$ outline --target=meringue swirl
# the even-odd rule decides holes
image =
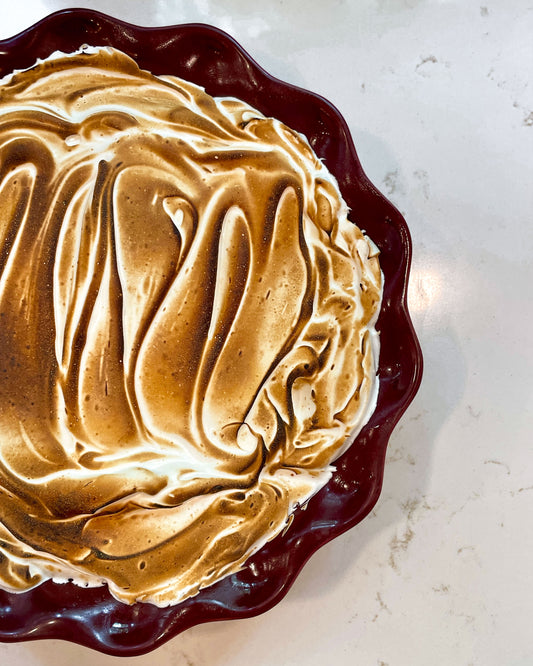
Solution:
[[[116,49],[100,48],[53,56],[1,81],[0,91],[0,588],[23,592],[47,579],[89,586],[107,584],[113,596],[126,603],[175,604],[242,567],[250,555],[283,530],[296,507],[307,502],[331,478],[333,461],[349,446],[376,406],[379,338],[375,328],[383,288],[376,247],[351,221],[335,180],[301,135],[234,98],[213,98],[196,85],[170,76],[155,77]]]

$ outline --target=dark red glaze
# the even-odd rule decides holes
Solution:
[[[236,96],[306,135],[315,150],[338,180],[341,191],[352,212],[351,219],[367,232],[381,250],[380,260],[385,279],[384,299],[378,325],[381,335],[380,390],[376,412],[350,449],[337,463],[337,472],[326,487],[310,501],[307,511],[297,511],[290,529],[251,558],[243,570],[202,591],[198,596],[163,610],[149,604],[126,605],[111,598],[106,588],[86,589],[48,582],[22,595],[0,592],[0,639],[7,642],[59,637],[109,654],[131,656],[148,652],[187,628],[203,622],[254,616],[274,606],[286,593],[307,559],[321,546],[362,520],[373,507],[381,491],[386,447],[391,432],[418,390],[422,373],[422,355],[407,311],[406,293],[411,253],[410,235],[403,217],[373,186],[362,171],[347,125],[338,111],[326,99],[268,76],[226,33],[206,25],[193,24],[159,28],[137,27],[90,10],[63,10],[48,17],[17,36],[0,42],[0,76],[32,65],[37,58],[45,58],[56,49],[71,53],[83,44],[115,46],[135,59],[139,65],[155,74],[174,74],[203,86],[213,96]]]

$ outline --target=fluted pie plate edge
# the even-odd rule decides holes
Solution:
[[[126,605],[112,598],[105,587],[85,589],[69,584],[60,585],[49,582],[20,595],[0,591],[0,641],[19,641],[58,637],[113,655],[131,656],[146,653],[187,628],[203,622],[254,616],[274,606],[286,593],[305,562],[321,546],[361,521],[373,507],[381,490],[386,447],[391,432],[418,390],[422,373],[422,355],[407,310],[407,286],[411,256],[411,242],[407,225],[398,211],[371,184],[360,165],[347,125],[338,111],[324,98],[271,77],[227,34],[208,25],[193,24],[156,28],[134,26],[92,10],[69,9],[54,13],[18,35],[0,42],[0,76],[31,66],[39,58],[47,58],[55,49],[70,53],[85,44],[116,47],[133,58],[143,68],[155,74],[172,74],[203,86],[210,95],[239,97],[268,116],[273,116],[306,135],[314,149],[337,179],[343,196],[352,211],[351,219],[366,231],[380,249],[380,263],[386,281],[378,327],[382,341],[379,367],[380,389],[376,411],[349,450],[336,463],[337,471],[326,487],[310,501],[305,511],[297,510],[290,528],[249,559],[243,570],[200,592],[197,596],[175,606],[161,608],[148,604]]]

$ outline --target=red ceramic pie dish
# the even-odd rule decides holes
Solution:
[[[338,111],[323,98],[275,79],[262,70],[230,36],[210,26],[195,24],[156,28],[134,26],[90,10],[66,10],[51,15],[15,37],[0,42],[0,76],[33,65],[37,58],[45,58],[57,50],[72,52],[84,44],[116,47],[136,60],[140,67],[157,74],[173,74],[202,86],[213,96],[239,97],[268,116],[276,117],[308,138],[315,151],[337,179],[354,221],[365,230],[380,249],[380,261],[385,280],[383,303],[377,327],[382,341],[379,365],[380,387],[377,407],[372,417],[349,450],[336,462],[336,472],[326,487],[311,499],[306,511],[297,511],[290,529],[249,559],[244,569],[177,605],[166,608],[145,604],[126,605],[114,599],[105,587],[88,589],[48,582],[26,593],[14,594],[0,591],[0,640],[11,641],[57,638],[76,642],[112,655],[132,656],[148,652],[189,627],[203,622],[253,616],[271,608],[284,596],[305,562],[318,548],[362,520],[374,506],[381,490],[386,447],[393,428],[417,392],[422,374],[422,355],[407,311],[406,294],[411,252],[410,234],[400,213],[370,184],[358,160],[348,128]]]

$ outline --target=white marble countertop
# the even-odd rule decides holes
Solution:
[[[367,175],[404,213],[414,238],[414,257],[409,302],[425,358],[425,374],[419,394],[391,437],[382,496],[373,512],[362,524],[323,548],[310,561],[285,599],[268,613],[253,619],[202,625],[185,632],[151,654],[129,659],[137,664],[213,666],[331,664],[366,666],[528,666],[533,664],[531,621],[533,614],[533,474],[531,426],[533,422],[533,96],[533,2],[529,0],[284,0],[255,4],[241,0],[105,0],[77,3],[145,26],[204,21],[228,31],[272,75],[324,95],[340,109],[347,121]],[[116,664],[117,659],[56,640],[0,646],[0,661],[14,666]],[[0,38],[11,36],[53,11],[72,5],[60,0],[3,2]]]

